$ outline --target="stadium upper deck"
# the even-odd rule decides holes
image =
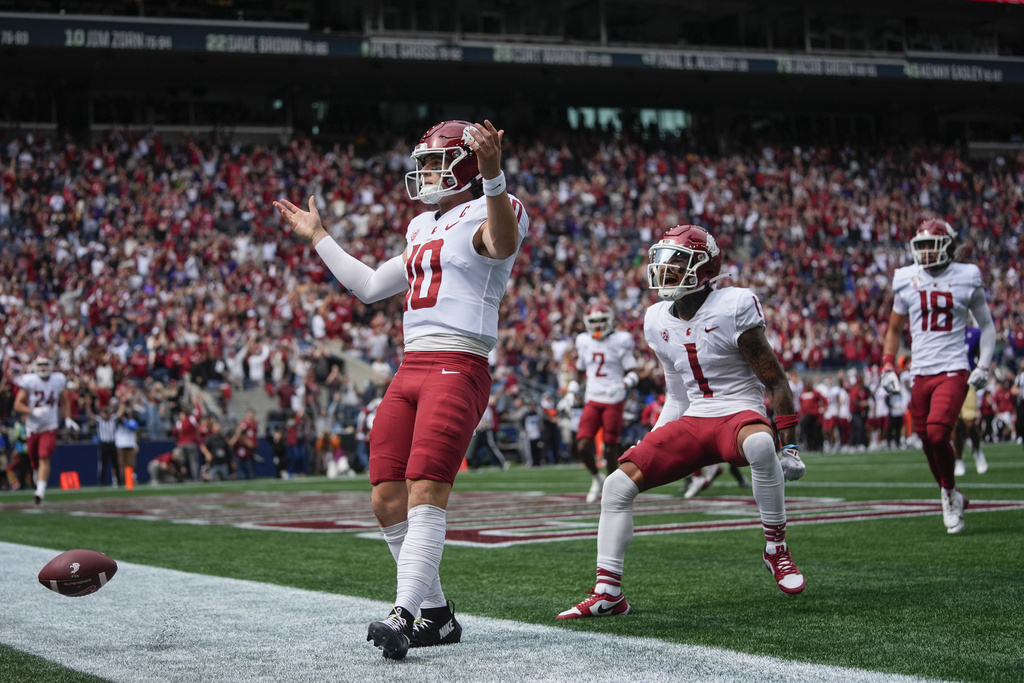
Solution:
[[[354,125],[381,121],[396,129],[440,116],[481,117],[545,126],[564,126],[568,107],[681,109],[692,116],[692,125],[710,140],[741,127],[772,137],[842,142],[848,139],[1011,140],[1024,129],[1024,6],[975,0],[790,2],[651,0],[591,0],[552,3],[533,0],[471,0],[444,6],[412,0],[321,1],[313,3],[187,0],[173,3],[103,3],[0,0],[0,69],[5,75],[5,92],[0,95],[0,122],[49,124],[81,136],[108,125],[273,127],[337,140]]]

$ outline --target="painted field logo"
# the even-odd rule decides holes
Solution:
[[[379,538],[379,527],[370,510],[369,493],[334,492],[228,493],[104,499],[48,504],[47,509],[82,516],[114,517],[193,524],[226,524],[244,528],[313,533],[354,532],[363,537]],[[520,544],[597,538],[599,507],[585,502],[582,494],[490,493],[454,493],[448,518],[447,544],[477,547],[504,547]],[[724,496],[685,500],[671,495],[645,494],[634,501],[635,535],[668,534],[761,528],[755,502],[748,496]],[[829,497],[786,498],[789,525],[847,522],[942,514],[939,500],[886,500],[852,501]],[[974,514],[986,511],[1024,509],[1024,501],[982,501],[974,499],[967,513]]]

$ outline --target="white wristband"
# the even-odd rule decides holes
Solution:
[[[487,196],[491,196],[493,197],[501,195],[506,190],[506,180],[503,171],[494,178],[482,180],[483,193]]]

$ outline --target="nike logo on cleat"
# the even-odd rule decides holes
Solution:
[[[441,374],[444,375],[457,374],[461,374],[461,372],[459,371],[447,371],[446,369],[442,369]]]
[[[597,606],[596,610],[598,614],[603,615],[607,614],[615,609],[616,605],[611,605],[606,607],[604,606]]]
[[[439,638],[442,639],[448,636],[454,629],[454,622],[450,619],[439,631]]]

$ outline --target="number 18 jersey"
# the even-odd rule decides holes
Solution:
[[[742,333],[757,326],[765,326],[763,310],[755,294],[747,288],[727,287],[712,292],[691,320],[683,320],[672,315],[673,302],[659,302],[647,309],[644,324],[645,339],[663,366],[667,393],[684,405],[690,404],[683,415],[697,417],[723,417],[749,409],[765,416],[764,387],[738,348],[738,339]]]
[[[987,307],[979,268],[975,264],[952,263],[935,277],[917,264],[896,269],[893,280],[894,301],[893,312],[909,317],[912,351],[911,375],[935,375],[944,372],[970,369],[965,338],[969,310]]]

